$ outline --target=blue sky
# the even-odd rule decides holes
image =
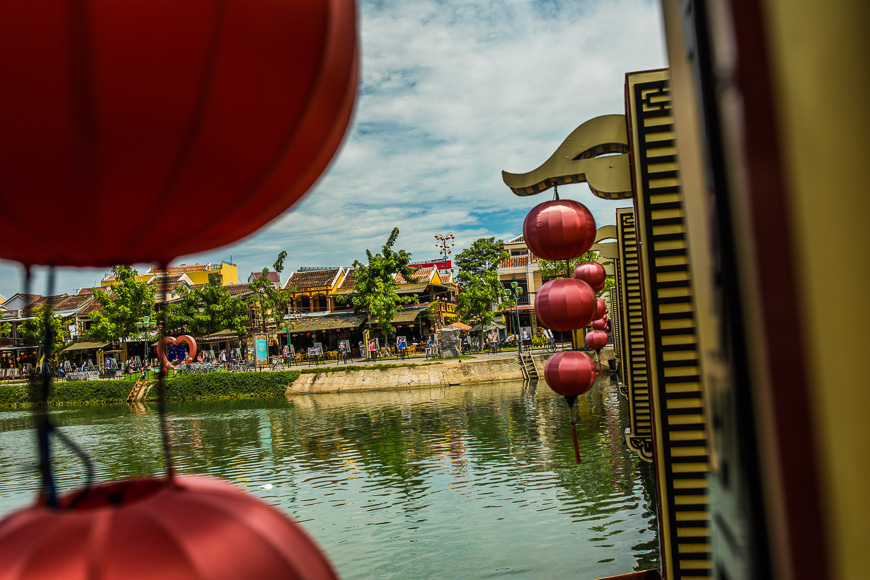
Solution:
[[[415,260],[436,257],[434,234],[454,233],[457,251],[482,236],[506,239],[520,234],[525,213],[551,196],[515,197],[501,180],[501,171],[526,172],[540,165],[575,127],[590,118],[607,113],[623,113],[624,73],[667,66],[659,4],[648,0],[606,0],[567,2],[541,0],[463,1],[416,0],[412,1],[361,0],[359,23],[362,56],[361,85],[353,122],[341,149],[324,176],[299,204],[251,237],[224,248],[176,260],[174,264],[229,260],[239,265],[240,278],[273,263],[281,249],[289,252],[284,278],[297,267],[350,265],[355,259],[364,260],[365,248],[378,252],[394,225],[401,229],[398,246],[411,252]],[[578,200],[591,209],[599,225],[614,223],[616,203],[596,199],[583,184],[559,189],[562,197]],[[56,292],[73,292],[80,287],[98,284],[106,270],[63,268],[57,274]],[[22,269],[15,263],[0,261],[0,294],[8,297],[23,289]],[[45,294],[44,271],[37,270],[31,291]]]

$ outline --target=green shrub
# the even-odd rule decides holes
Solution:
[[[229,373],[187,374],[167,378],[166,387],[166,400],[171,401],[270,397],[283,395],[287,386],[298,378],[299,371],[253,372]],[[135,383],[135,379],[116,380],[54,382],[48,400],[50,405],[81,405],[115,403],[124,403]],[[27,406],[31,404],[30,388],[28,384],[0,385],[0,407],[11,407]],[[153,401],[157,399],[156,384],[148,394],[147,399]]]
[[[299,371],[280,371],[278,372],[248,372],[224,373],[185,374],[174,377],[167,382],[166,399],[170,401],[216,399],[272,397],[283,395],[287,386],[293,383],[299,375]],[[148,400],[157,400],[156,386],[148,393]]]
[[[51,405],[123,403],[126,399],[135,382],[135,379],[123,380],[83,381],[57,382],[52,383],[49,399]],[[0,385],[0,406],[29,406],[31,402],[30,385],[26,383],[14,385]]]

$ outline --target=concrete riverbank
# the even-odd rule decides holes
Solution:
[[[302,374],[287,390],[288,395],[304,393],[320,393],[434,386],[444,386],[467,383],[523,379],[523,374],[515,354],[492,357],[460,360],[434,364],[382,369],[365,369],[312,374]],[[533,359],[541,376],[543,374],[544,365],[551,354],[534,354]]]

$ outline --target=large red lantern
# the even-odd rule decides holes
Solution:
[[[608,339],[607,333],[602,330],[593,330],[585,335],[585,343],[588,348],[595,350],[601,350],[607,345]]]
[[[598,297],[595,300],[595,308],[593,316],[593,319],[598,319],[602,318],[607,314],[608,310],[605,302],[602,298]]]
[[[0,190],[2,197],[0,228],[13,243],[0,244],[0,257],[28,264],[109,266],[120,263],[166,263],[179,256],[218,247],[245,237],[285,211],[311,187],[336,152],[349,122],[357,86],[357,50],[354,0],[258,0],[254,2],[126,2],[94,0],[84,3],[2,2],[0,57]],[[69,241],[71,228],[78,232],[74,244]]]
[[[589,356],[579,351],[564,351],[555,354],[546,362],[544,374],[546,382],[551,389],[564,397],[571,413],[571,422],[573,442],[576,462],[581,464],[581,459],[576,429],[576,420],[574,414],[574,405],[578,396],[587,392],[594,384],[596,380],[595,365]]]
[[[602,291],[606,282],[606,272],[604,266],[596,262],[583,262],[576,267],[574,271],[574,278],[585,281],[596,293]]]
[[[571,278],[551,280],[542,286],[535,299],[535,308],[538,319],[547,328],[560,331],[577,329],[588,325],[593,318],[595,307],[595,295],[591,288],[585,282]]]
[[[573,200],[552,200],[535,206],[526,217],[523,226],[524,240],[531,252],[541,258],[552,261],[575,258],[588,251],[594,242],[596,233],[596,226],[593,216],[585,206]]]
[[[106,580],[159,580],[253,578],[260,580],[336,579],[336,574],[314,541],[294,522],[279,511],[249,493],[217,479],[199,476],[184,476],[171,481],[162,479],[134,479],[95,486],[73,507],[77,491],[60,497],[61,508],[51,509],[39,503],[16,512],[0,522],[0,578],[7,580],[25,579]]]
[[[603,318],[599,319],[593,320],[591,325],[594,330],[599,330],[604,331],[607,326],[607,320]]]
[[[558,394],[568,397],[572,396],[576,397],[585,393],[594,385],[596,378],[595,364],[587,354],[579,351],[563,351],[557,353],[548,359],[544,371],[544,377],[549,387]]]

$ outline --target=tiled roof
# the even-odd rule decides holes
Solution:
[[[280,273],[275,271],[270,270],[267,274],[267,278],[273,282],[280,284]],[[253,281],[262,277],[262,271],[257,272],[252,272],[249,277],[249,281]]]
[[[346,275],[339,287],[340,291],[341,290],[353,289],[355,282],[355,270],[350,270]]]
[[[325,270],[294,272],[290,277],[284,287],[286,289],[290,289],[296,287],[301,291],[312,288],[325,287],[330,286],[339,271],[339,268]]]
[[[520,235],[506,242],[503,243],[507,244],[516,244],[525,243],[523,235]]]
[[[21,297],[31,302],[32,302],[38,299],[43,298],[43,296],[38,294],[33,294],[17,293],[16,295]]]
[[[184,273],[183,273],[166,276],[156,276],[151,278],[147,283],[148,286],[155,286],[159,288],[165,279],[168,290],[169,289],[172,290],[175,286]]]
[[[88,287],[79,289],[77,294],[80,295],[93,295],[95,289],[91,287]]]
[[[394,279],[400,284],[417,283],[427,283],[432,276],[435,269],[431,267],[426,267],[422,268],[418,268],[415,270],[411,281],[406,281],[400,274],[396,274]]]
[[[75,310],[82,307],[89,302],[94,299],[93,295],[75,295],[71,296],[65,293],[65,294],[48,297],[41,296],[22,309],[24,316],[30,316],[36,308],[45,304],[50,304],[53,311]]]
[[[232,284],[223,286],[224,289],[226,289],[230,296],[237,296],[246,293],[252,292],[249,284]]]
[[[189,272],[195,272],[211,270],[215,270],[219,268],[209,267],[212,265],[206,264],[194,264],[190,265],[182,264],[180,265],[167,268],[165,271],[169,275],[181,274]],[[153,268],[152,266],[145,274],[163,275],[164,271]]]

